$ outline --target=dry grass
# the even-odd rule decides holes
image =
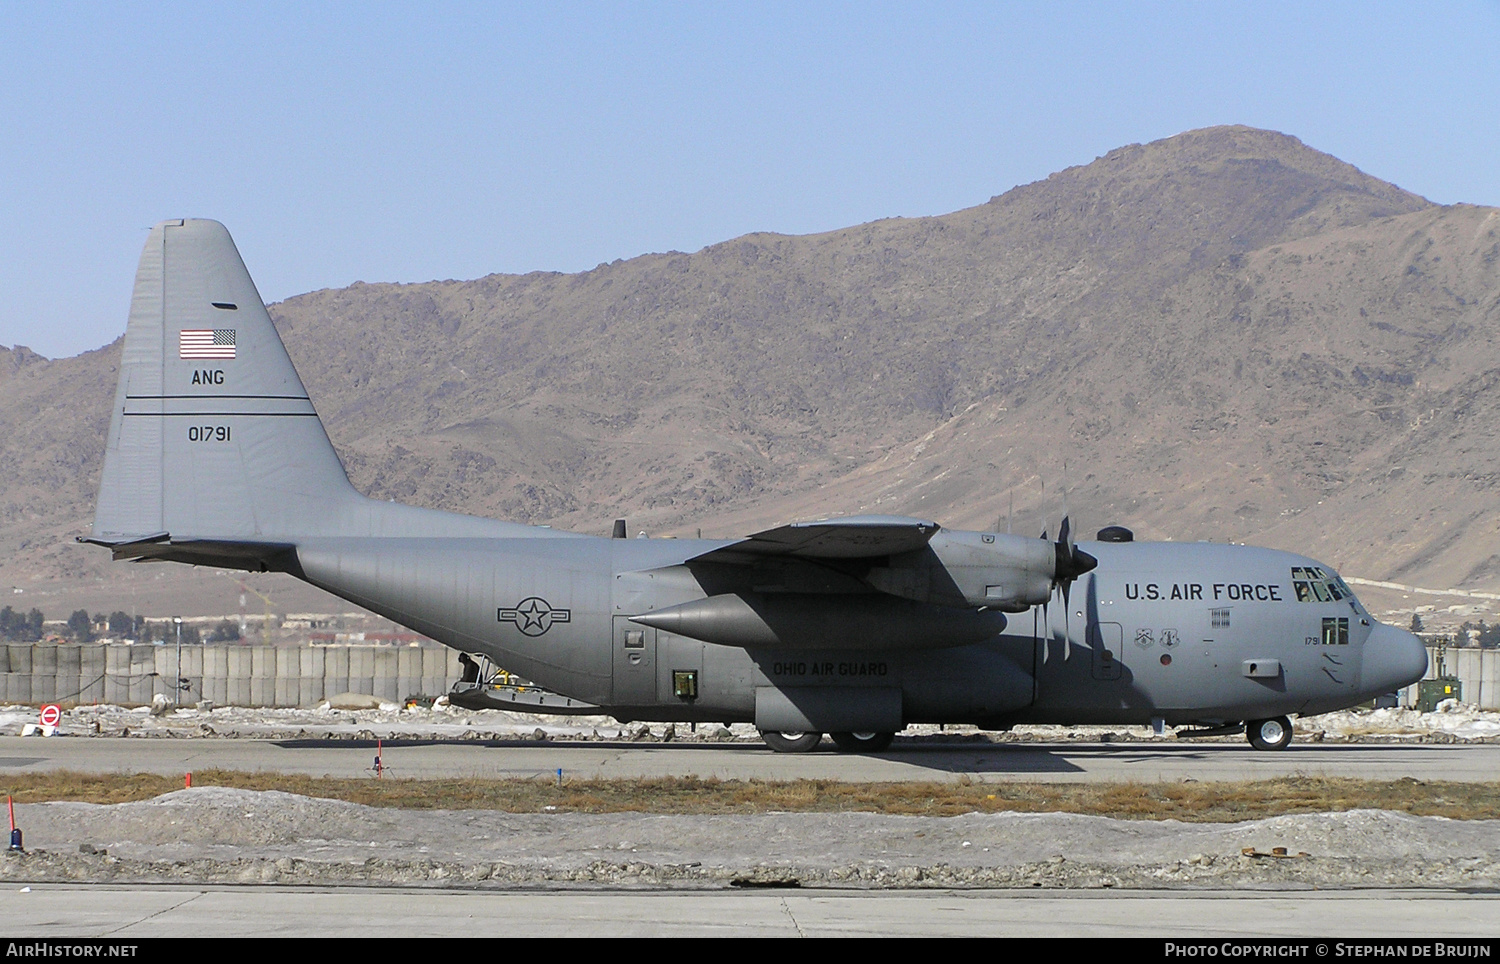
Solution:
[[[631,780],[480,780],[336,779],[261,773],[205,771],[194,774],[194,785],[281,791],[384,807],[419,809],[487,809],[511,812],[641,812],[687,814],[856,811],[943,817],[970,812],[1068,812],[1131,819],[1174,819],[1190,822],[1227,822],[1298,813],[1377,808],[1460,819],[1500,818],[1500,784],[1305,778],[1236,783],[865,783],[807,780],[778,782],[701,779],[695,777]],[[102,775],[58,771],[0,777],[0,794],[12,795],[19,804],[55,800],[115,803],[146,799],[182,787],[181,779],[142,774]]]

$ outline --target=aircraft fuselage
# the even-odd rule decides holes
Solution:
[[[1406,639],[1378,639],[1374,673],[1362,673],[1377,624],[1327,567],[1293,553],[1208,543],[1083,543],[1099,566],[1079,579],[1068,599],[1009,616],[1001,630],[978,641],[928,647],[923,632],[956,610],[911,602],[909,611],[881,615],[884,630],[902,638],[884,648],[860,645],[842,627],[824,640],[726,646],[639,622],[655,612],[722,595],[716,577],[688,561],[726,543],[690,539],[311,539],[296,548],[302,578],[459,649],[479,653],[551,690],[597,706],[622,719],[767,723],[778,693],[789,691],[850,729],[888,729],[915,722],[968,722],[990,727],[1026,722],[1142,724],[1159,717],[1170,724],[1208,723],[1325,712],[1392,690],[1415,657]],[[851,611],[888,602],[886,594],[858,590],[849,573],[830,572],[828,589],[814,604],[841,604]],[[746,584],[741,591],[775,603],[777,587]]]

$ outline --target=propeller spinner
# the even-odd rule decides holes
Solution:
[[[1071,657],[1071,636],[1069,622],[1070,589],[1074,580],[1098,566],[1098,560],[1090,554],[1077,548],[1073,540],[1070,519],[1064,515],[1059,532],[1059,536],[1054,546],[1056,560],[1053,577],[1054,588],[1061,593],[1064,606],[1064,660]],[[1047,617],[1048,603],[1044,603],[1042,607],[1043,619]],[[1047,533],[1044,528],[1041,538],[1047,540]],[[1050,637],[1050,620],[1047,620],[1048,632]]]

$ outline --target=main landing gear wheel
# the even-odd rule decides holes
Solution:
[[[1246,726],[1246,734],[1249,742],[1256,750],[1281,750],[1288,746],[1292,739],[1292,724],[1286,716],[1269,719],[1247,721]]]
[[[762,739],[773,751],[783,753],[806,753],[817,747],[822,738],[822,733],[816,732],[765,731],[760,731]]]
[[[848,753],[873,753],[882,751],[890,747],[895,733],[887,731],[872,731],[870,732],[835,732],[830,735],[840,751]]]

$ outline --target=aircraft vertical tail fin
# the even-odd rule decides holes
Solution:
[[[111,547],[117,558],[152,558],[253,569],[289,565],[285,552],[309,537],[562,537],[554,530],[369,499],[354,490],[225,226],[211,220],[173,220],[154,227],[140,260],[122,354],[92,537],[84,540]]]
[[[140,261],[123,349],[92,540],[112,544],[164,537],[232,541],[273,541],[290,533],[325,531],[329,521],[361,499],[350,483],[227,230],[214,220],[173,220],[152,229]]]

